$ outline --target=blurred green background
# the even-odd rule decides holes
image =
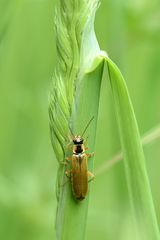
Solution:
[[[55,45],[54,18],[55,0],[0,0],[0,240],[55,240],[54,224],[56,211],[56,204],[55,187],[57,164],[50,142],[48,122],[48,94],[56,60]],[[110,56],[119,66],[126,80],[134,107],[141,134],[154,127],[160,123],[160,0],[103,0],[97,13],[95,26],[97,35],[101,48],[107,51]],[[132,224],[130,220],[130,208],[122,161],[107,172],[96,177],[91,189],[90,203],[88,215],[87,235],[86,239],[116,240],[131,240]],[[104,80],[102,84],[102,90],[97,134],[96,148],[95,171],[105,160],[109,159],[120,149],[120,145],[109,83],[104,73]],[[159,160],[160,152],[160,140],[144,147],[149,176],[159,224],[160,222],[160,201],[159,174],[160,164]]]

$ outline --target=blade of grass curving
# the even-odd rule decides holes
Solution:
[[[149,240],[156,240],[160,239],[159,231],[153,202],[145,164],[145,160],[136,119],[126,85],[122,75],[118,68],[111,59],[106,56],[105,58],[108,66],[109,77],[111,84],[113,94],[114,98],[114,102],[117,118],[118,123],[123,156],[124,156],[124,161],[126,176],[129,192],[132,207],[138,232],[138,239]]]

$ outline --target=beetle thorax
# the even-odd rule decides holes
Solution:
[[[74,143],[73,149],[73,153],[76,154],[80,154],[84,152],[85,150],[85,148],[83,142],[83,138],[82,140],[81,136],[75,136],[75,138],[73,140],[73,145]]]

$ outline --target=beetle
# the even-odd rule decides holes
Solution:
[[[72,190],[74,197],[75,195],[76,200],[81,200],[85,199],[86,196],[88,191],[88,182],[94,179],[94,174],[89,171],[88,170],[88,158],[93,156],[94,154],[95,153],[89,154],[88,155],[85,151],[88,149],[86,148],[85,148],[83,136],[88,127],[93,119],[94,118],[92,118],[87,125],[82,135],[76,135],[72,137],[73,145],[72,156],[66,158],[67,161],[71,161],[71,170],[67,170],[66,173],[67,176],[71,178]],[[88,178],[91,177],[90,179]]]

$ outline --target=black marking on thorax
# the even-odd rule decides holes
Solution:
[[[75,154],[79,154],[83,152],[83,150],[82,145],[77,145],[76,148],[75,152],[77,153]]]

